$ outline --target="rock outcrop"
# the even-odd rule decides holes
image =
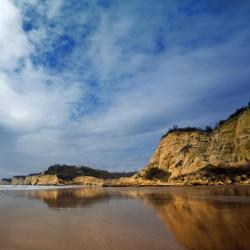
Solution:
[[[5,179],[0,179],[0,185],[10,185],[11,183],[11,179],[3,178]]]
[[[56,176],[58,175],[35,175],[33,176],[27,176],[24,181],[24,185],[56,185],[63,184],[61,180]]]
[[[25,180],[26,176],[15,176],[11,178],[11,180],[10,184],[13,185],[24,185]]]
[[[107,180],[102,178],[98,178],[90,176],[78,176],[80,177],[75,177],[72,182],[72,184],[79,185],[94,185],[103,186],[106,181],[109,181]]]
[[[40,175],[21,176],[15,176],[10,179],[3,179],[0,181],[0,185],[58,185],[63,184],[63,181],[59,179],[56,175],[50,175],[38,174]]]
[[[101,170],[95,169],[88,167],[83,166],[77,167],[78,166],[60,165],[53,165],[45,171],[41,173],[28,175],[29,176],[15,176],[10,179],[4,179],[0,180],[0,185],[8,185],[6,184],[15,185],[96,185],[100,186],[109,185],[115,185],[119,178],[128,178],[132,176],[135,172],[109,172],[105,170]]]
[[[250,106],[237,111],[226,120],[221,122],[215,129],[204,130],[191,128],[183,129],[176,128],[167,133],[161,140],[149,163],[142,171],[137,174],[137,178],[150,179],[160,179],[163,181],[171,182],[175,180],[180,183],[186,180],[188,182],[188,177],[196,175],[196,178],[200,179],[201,175],[207,177],[217,177],[219,168],[221,174],[226,173],[238,175],[240,174],[248,176],[243,176],[243,181],[248,182],[246,179],[250,178]],[[208,184],[213,182],[206,179],[204,184]],[[220,180],[222,182],[227,181],[225,176]],[[233,182],[237,182],[242,181],[238,177],[239,181],[234,180]],[[229,169],[234,169],[230,173]],[[202,181],[196,184],[202,184]],[[238,171],[240,169],[246,171]]]

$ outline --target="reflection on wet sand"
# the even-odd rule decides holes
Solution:
[[[227,250],[249,249],[250,243],[249,232],[250,234],[250,213],[249,215],[250,204],[221,201],[214,201],[190,199],[188,197],[174,196],[171,201],[161,202],[150,200],[150,203],[155,210],[174,233],[177,240],[188,249],[197,249],[210,250],[214,249]]]
[[[250,188],[246,187],[232,187],[224,188],[215,187],[211,188],[174,188],[154,189],[150,188],[142,189],[107,189],[95,188],[54,190],[27,192],[28,197],[34,199],[40,199],[52,208],[78,207],[92,205],[99,202],[104,202],[110,199],[134,199],[141,200],[155,211],[166,225],[173,233],[178,242],[187,249],[211,250],[218,249],[222,250],[249,249],[250,243],[250,209]]]
[[[103,202],[106,201],[112,197],[109,193],[105,192],[100,188],[78,188],[76,189],[61,189],[48,190],[34,191],[30,191],[26,192],[26,196],[29,198],[39,199],[40,200],[47,204],[50,208],[65,208],[82,207],[94,204],[99,201],[99,202]]]
[[[136,250],[140,249],[147,250],[178,250],[183,249],[175,239],[170,231],[166,229],[160,219],[156,217],[152,209],[146,206],[138,200],[111,189],[107,190],[95,188],[83,188],[79,189],[68,189],[52,190],[30,191],[5,191],[2,200],[0,191],[0,249],[7,250],[66,250],[71,249],[78,250]]]

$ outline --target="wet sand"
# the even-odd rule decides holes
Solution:
[[[218,249],[222,250],[249,249],[250,243],[250,186],[231,186],[229,187],[173,187],[151,188],[95,188],[91,187],[41,190],[0,190],[0,249],[7,250],[45,250],[84,249],[123,250],[127,249],[132,250],[137,249],[154,250],[188,249],[211,250]]]

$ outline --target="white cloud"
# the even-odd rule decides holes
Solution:
[[[29,43],[27,38],[23,32],[21,26],[22,21],[20,13],[18,9],[8,0],[0,0],[0,8],[1,12],[0,19],[0,49],[1,53],[0,60],[0,70],[12,70],[16,68],[20,59],[28,57],[32,49],[32,47]]]
[[[68,1],[43,1],[33,0],[15,1],[16,7],[9,1],[5,0],[0,2],[0,9],[6,9],[5,14],[0,17],[0,44],[3,48],[3,57],[0,57],[0,133],[2,140],[0,146],[0,164],[15,170],[19,173],[41,170],[54,163],[84,164],[112,169],[134,169],[143,166],[149,158],[162,133],[172,124],[205,126],[213,123],[218,117],[222,118],[249,97],[246,88],[250,70],[249,54],[250,50],[246,42],[250,33],[244,29],[224,37],[221,42],[207,42],[206,33],[212,38],[216,30],[218,19],[212,19],[205,14],[200,17],[190,17],[192,28],[187,23],[183,13],[178,14],[178,8],[169,8],[177,17],[166,20],[165,9],[158,10],[159,6],[150,7],[142,1],[132,1],[127,4],[118,4],[106,10],[95,6],[78,12],[74,9],[66,18],[63,12],[63,5]],[[76,44],[74,50],[62,59],[66,66],[61,70],[50,68],[46,65],[34,66],[29,56],[39,54],[45,61],[48,54],[54,50],[64,33],[71,37]],[[42,18],[37,20],[36,27],[26,33],[21,29],[25,11],[32,5]],[[165,48],[161,53],[155,52],[156,38],[159,32]],[[223,16],[220,20],[220,27],[225,26],[225,30],[230,30],[228,19]],[[185,44],[197,37],[202,37],[199,46],[194,42],[194,47]],[[206,29],[199,24],[198,19],[205,25]],[[77,117],[70,117],[72,110]],[[87,80],[94,79],[93,86]],[[242,21],[237,18],[237,26]]]
[[[148,71],[138,71],[133,77],[125,80],[124,85],[134,87],[109,95],[112,99],[112,104],[105,112],[93,114],[83,118],[83,122],[86,129],[94,133],[133,134],[143,133],[146,131],[161,131],[176,123],[183,124],[183,120],[191,119],[188,125],[206,126],[202,119],[208,115],[197,112],[198,117],[191,117],[198,108],[206,110],[206,98],[210,99],[214,95],[220,95],[229,89],[237,89],[237,82],[247,82],[250,70],[250,63],[246,62],[243,69],[241,64],[235,62],[245,61],[250,53],[249,49],[243,47],[243,38],[237,34],[234,38],[222,44],[198,48],[194,50],[175,50],[159,56],[151,57],[151,61],[148,61]],[[208,124],[213,126],[215,121],[210,115],[211,121],[205,119]],[[113,71],[119,71],[119,63],[113,66]],[[232,108],[224,107],[224,114]],[[212,102],[219,104],[219,100],[213,100]],[[223,106],[223,97],[220,104]],[[191,124],[193,119],[196,124]],[[222,112],[219,108],[217,112]],[[225,98],[231,98],[226,95]],[[204,98],[204,104],[201,102]],[[199,106],[195,106],[200,102]]]
[[[56,16],[60,10],[60,8],[61,8],[63,4],[63,0],[52,0],[54,1],[50,1],[49,4],[48,8],[48,12],[47,14],[49,18],[52,18]]]
[[[71,107],[70,104],[78,99],[81,94],[77,86],[73,84],[69,86],[63,82],[62,78],[53,76],[40,67],[33,66],[29,58],[32,51],[32,46],[27,39],[27,35],[22,29],[22,20],[19,9],[7,0],[0,1],[0,8],[2,12],[0,16],[0,44],[1,48],[0,65],[0,124],[5,127],[20,130],[31,130],[38,129],[42,127],[46,127],[57,126],[67,121],[69,116]],[[49,85],[46,83],[50,81]],[[16,71],[17,67],[20,68]]]
[[[1,117],[0,124],[16,130],[31,130],[38,129],[42,127],[55,127],[67,121],[70,113],[71,103],[76,101],[80,94],[78,88],[74,86],[66,87],[62,84],[46,85],[44,77],[41,72],[35,69],[30,69],[24,68],[21,74],[14,76],[10,76],[3,73],[0,74],[0,115]]]

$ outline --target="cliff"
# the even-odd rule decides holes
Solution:
[[[149,164],[135,176],[138,179],[159,179],[164,182],[167,182],[207,184],[211,183],[216,184],[238,182],[249,183],[250,173],[250,106],[237,111],[233,114],[225,121],[221,121],[219,125],[214,129],[209,129],[205,130],[192,128],[182,129],[175,128],[171,130],[165,135],[161,139],[159,144],[150,160]]]
[[[28,175],[29,176],[15,176],[10,179],[4,179],[0,180],[0,185],[8,185],[6,184],[15,185],[96,185],[101,186],[106,185],[110,185],[116,182],[119,178],[124,177],[128,178],[132,176],[135,172],[109,172],[105,170],[94,169],[89,167],[84,166],[76,167],[78,166],[60,165],[52,165],[45,171],[41,173]]]
[[[184,184],[190,185],[203,184],[230,184],[234,183],[245,184],[250,184],[250,104],[248,107],[242,108],[233,113],[227,120],[221,121],[214,129],[208,128],[204,130],[202,129],[190,127],[186,128],[179,128],[175,127],[167,132],[161,139],[159,144],[150,160],[149,164],[143,169],[137,173],[129,172],[118,173],[95,169],[83,166],[54,165],[48,168],[45,172],[26,176],[16,176],[9,180],[2,180],[0,184],[27,185],[72,185],[76,184],[81,185],[118,186],[134,186]]]
[[[2,178],[4,179],[0,179],[0,185],[6,185],[10,184],[11,180],[12,179]]]

